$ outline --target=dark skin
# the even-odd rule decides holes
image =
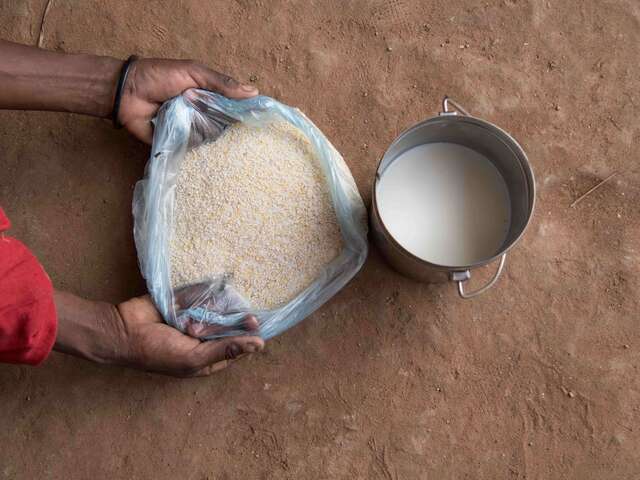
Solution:
[[[246,317],[243,328],[253,335],[203,342],[196,338],[211,334],[216,328],[194,323],[187,325],[188,336],[165,324],[148,295],[132,299],[117,305],[86,300],[66,292],[56,291],[54,296],[58,317],[58,329],[54,349],[100,363],[120,365],[177,376],[195,376],[208,375],[223,368],[240,356],[262,350],[265,342],[257,335],[258,323],[253,316]],[[0,40],[0,109],[43,110],[79,113],[110,119],[114,100],[116,85],[123,64],[122,60],[107,57],[61,54]],[[254,87],[241,84],[230,77],[188,60],[140,59],[131,66],[123,92],[118,120],[134,137],[151,144],[153,129],[151,121],[162,103],[190,88],[200,88],[218,92],[228,97],[240,99],[256,96],[258,92]]]

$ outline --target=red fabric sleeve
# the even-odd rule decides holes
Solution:
[[[52,284],[47,274],[37,260],[21,242],[4,234],[11,224],[0,207],[0,362],[29,364],[36,365],[42,362],[49,354],[55,342],[57,323]]]

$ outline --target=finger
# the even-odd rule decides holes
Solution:
[[[186,333],[191,336],[197,338],[207,337],[215,335],[219,335],[234,330],[241,329],[250,332],[257,332],[259,329],[259,324],[257,318],[253,315],[247,315],[242,321],[235,325],[231,326],[226,326],[214,324],[206,324],[193,319],[189,319],[186,324]]]
[[[259,329],[259,323],[257,319],[254,315],[247,315],[244,320],[243,323],[244,328],[248,331],[253,332],[257,332]]]
[[[201,283],[197,284],[191,285],[179,289],[174,292],[174,298],[175,308],[178,310],[187,309],[197,303],[201,304],[211,296],[211,283]],[[200,306],[208,307],[208,304]]]
[[[194,377],[207,376],[222,370],[228,367],[234,361],[228,360],[223,360],[225,361],[218,362],[214,364],[206,366],[192,373],[190,376]]]
[[[202,88],[218,92],[229,98],[241,99],[255,97],[258,93],[258,89],[251,85],[243,84],[225,74],[217,72],[199,64],[194,64],[192,74],[201,89]]]
[[[232,360],[226,360],[210,365],[206,366],[201,369],[191,373],[189,376],[194,377],[207,376],[224,369],[243,358],[249,355],[245,353]]]
[[[232,337],[214,341],[203,342],[194,349],[193,354],[192,365],[195,372],[209,365],[226,360],[232,360],[246,353],[254,353],[260,351],[264,348],[264,342],[260,337],[250,336],[245,337]]]
[[[216,335],[224,332],[229,328],[221,325],[213,324],[205,324],[196,320],[189,319],[186,324],[185,332],[190,336],[195,338],[199,338]]]

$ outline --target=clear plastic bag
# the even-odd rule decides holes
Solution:
[[[194,321],[207,325],[205,339],[247,334],[242,324],[247,315],[253,314],[259,322],[259,335],[265,339],[272,338],[301,321],[337,293],[362,267],[368,253],[366,210],[351,174],[343,159],[322,133],[304,114],[269,97],[260,96],[244,100],[233,100],[205,90],[188,90],[184,94],[169,101],[161,107],[156,118],[152,150],[143,179],[136,184],[133,201],[134,234],[141,271],[146,280],[149,292],[167,323],[183,331]],[[258,126],[284,120],[300,130],[310,141],[319,159],[328,184],[344,243],[342,253],[331,262],[314,282],[283,306],[272,310],[251,310],[248,302],[236,292],[226,276],[214,271],[210,281],[175,291],[171,288],[169,242],[172,232],[175,201],[175,187],[182,160],[187,150],[206,142],[214,141],[232,123],[243,122]]]

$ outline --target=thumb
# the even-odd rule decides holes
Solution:
[[[143,142],[151,145],[153,138],[153,128],[152,123],[148,120],[144,119],[140,119],[128,123],[124,125],[125,127],[130,133]]]
[[[264,341],[259,337],[251,336],[231,337],[219,340],[202,342],[196,348],[194,352],[196,368],[202,369],[219,362],[227,360],[232,360],[244,354],[259,352],[264,348]]]
[[[229,98],[241,99],[255,97],[258,93],[258,89],[251,85],[242,84],[233,78],[227,75],[210,69],[202,65],[197,64],[192,66],[192,75],[199,87],[220,93]]]

